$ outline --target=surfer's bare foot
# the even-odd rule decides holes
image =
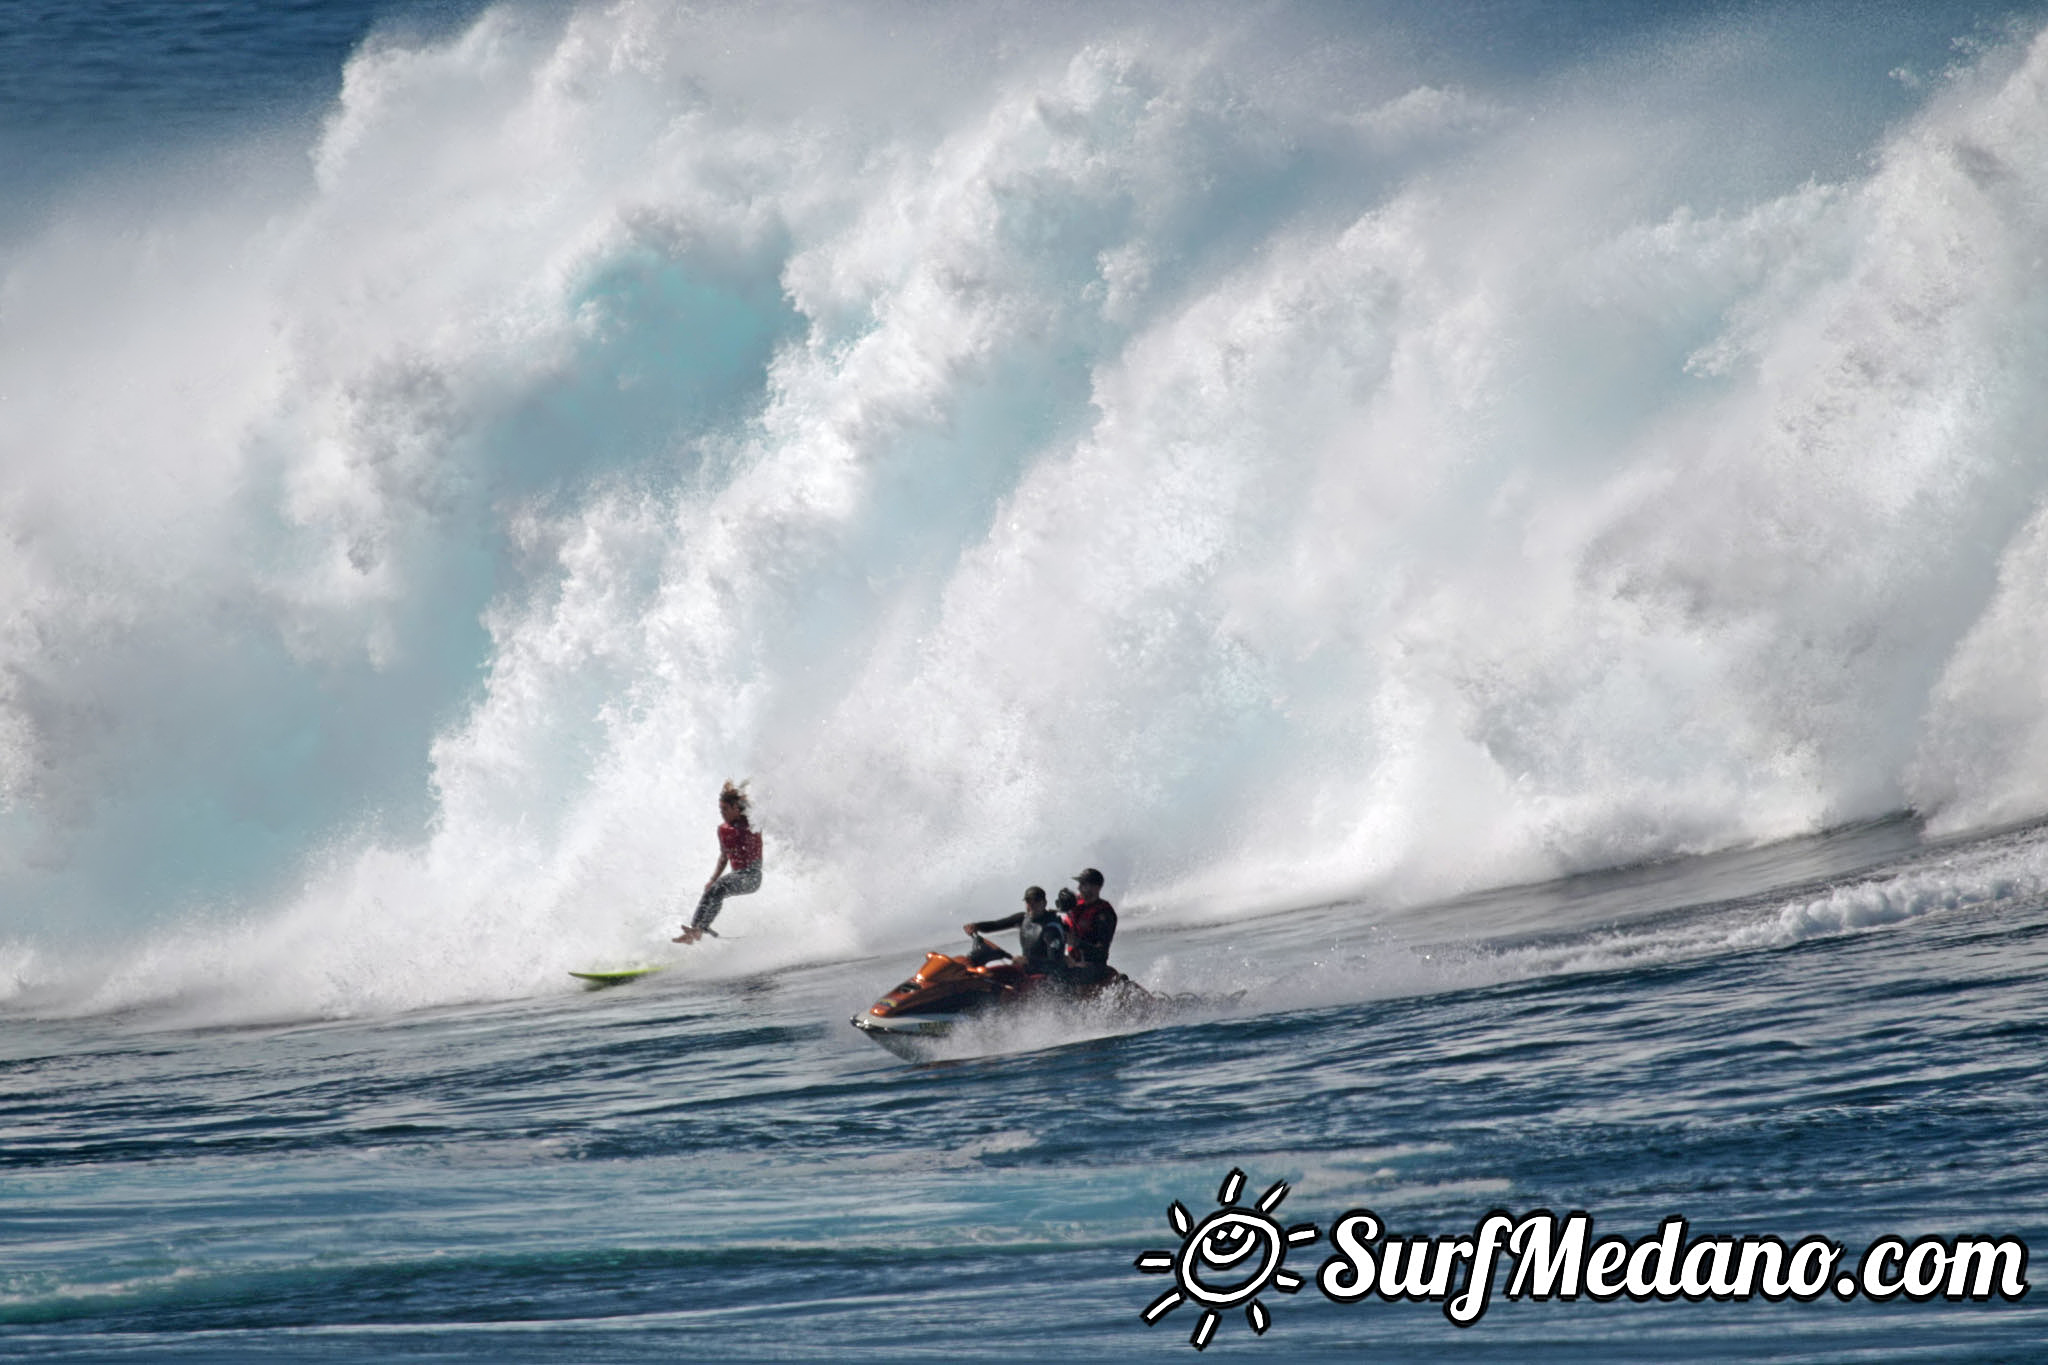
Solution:
[[[692,927],[686,927],[681,933],[673,938],[672,942],[684,944],[692,944],[699,940],[703,932]]]

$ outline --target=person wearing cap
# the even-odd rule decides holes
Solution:
[[[1108,954],[1118,924],[1114,906],[1100,896],[1104,877],[1098,869],[1086,868],[1073,877],[1078,893],[1075,906],[1068,916],[1070,935],[1065,979],[1079,985],[1097,984],[1109,977]]]
[[[1019,931],[1020,964],[1026,972],[1036,975],[1053,974],[1064,962],[1065,931],[1048,907],[1044,890],[1037,886],[1030,886],[1023,893],[1024,910],[999,919],[970,923],[962,926],[972,937],[1013,928]]]

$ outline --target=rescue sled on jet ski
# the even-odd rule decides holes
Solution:
[[[1099,981],[1083,984],[1055,976],[1029,973],[1003,950],[974,933],[970,952],[959,956],[929,951],[917,971],[849,1022],[877,1044],[908,1060],[923,1060],[962,1023],[1029,1006],[1106,1008],[1118,1015],[1144,1015],[1168,1003],[1111,967]]]

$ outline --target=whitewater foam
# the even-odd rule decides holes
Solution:
[[[1677,32],[1554,78],[1451,82],[1397,57],[1317,62],[1308,10],[1261,33],[1218,13],[1068,12],[1027,33],[1005,9],[892,15],[912,56],[810,10],[688,11],[636,0],[549,14],[498,8],[446,41],[375,40],[356,55],[303,176],[153,206],[137,234],[67,219],[6,256],[0,430],[10,480],[0,570],[13,609],[0,644],[0,876],[25,964],[0,975],[95,1009],[216,990],[233,1010],[349,1013],[559,988],[563,966],[657,944],[712,861],[712,798],[723,778],[752,775],[770,851],[764,890],[731,909],[748,941],[685,969],[718,972],[890,944],[1089,862],[1130,910],[1183,922],[1367,892],[1380,905],[1794,835],[1912,805],[1957,831],[2048,809],[2042,582],[2048,38],[2022,35],[1931,81],[1904,123],[1847,109],[1871,162],[1815,179],[1811,129],[1758,130],[1745,111],[1739,22]]]

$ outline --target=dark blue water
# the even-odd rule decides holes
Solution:
[[[414,37],[445,31],[482,7],[467,0],[198,0],[187,3],[153,3],[149,0],[9,0],[0,17],[0,183],[10,187],[5,227],[52,189],[83,174],[131,174],[170,153],[186,153],[220,140],[312,127],[340,90],[342,65],[373,30]]]
[[[2033,1361],[2048,1330],[2041,1299],[1494,1303],[1467,1329],[1429,1302],[1331,1302],[1312,1282],[1340,1214],[1368,1208],[1397,1234],[1466,1237],[1489,1210],[1589,1212],[1599,1235],[1823,1236],[1855,1258],[1881,1236],[2016,1239],[2048,1255],[2048,703],[2039,684],[2048,482],[2040,457],[2048,49],[2038,8],[1540,4],[1228,7],[747,6],[22,2],[0,8],[0,1360],[1189,1360],[1197,1309],[1140,1320],[1166,1282],[1133,1259],[1178,1245],[1171,1207],[1206,1215],[1231,1169],[1317,1231],[1261,1337],[1232,1309],[1201,1359]],[[1049,1011],[984,1022],[910,1066],[847,1026],[930,948],[1082,861],[1110,869],[1123,969],[1182,1003],[1162,1020]],[[711,860],[710,793],[754,775],[770,874],[701,950],[667,942]],[[669,968],[625,987],[586,992],[567,972],[633,960]]]
[[[0,230],[32,220],[52,190],[83,178],[143,176],[167,155],[189,156],[237,139],[309,138],[339,92],[343,63],[367,39],[413,44],[445,38],[487,7],[484,0],[9,0],[0,17],[0,185],[6,186]],[[1623,6],[1497,0],[1441,13],[1433,6],[1383,5],[1371,16],[1380,40],[1394,45],[1427,77],[1452,81],[1492,72],[1543,72],[1729,11],[1727,6],[1674,3]],[[1938,62],[1947,40],[1994,30],[2001,11],[1885,6],[1873,21],[1847,25],[1854,56],[1838,70],[1797,72],[1800,81],[1823,84],[1915,62]],[[1815,18],[1797,11],[1763,12],[1794,52]],[[1342,7],[1303,7],[1305,26],[1343,31],[1359,22]],[[1816,126],[1809,132],[1819,150],[1845,130]],[[567,13],[566,2],[524,5],[538,15]],[[1818,153],[1817,160],[1841,156],[1836,147]]]
[[[905,964],[885,959],[827,964],[708,987],[656,977],[623,989],[366,1021],[193,1032],[153,1028],[146,1019],[9,1021],[0,1081],[6,1265],[0,1349],[18,1359],[630,1359],[1183,1358],[1192,1311],[1147,1328],[1136,1315],[1158,1288],[1130,1260],[1174,1241],[1165,1214],[1175,1199],[1200,1212],[1230,1168],[1293,1184],[1285,1213],[1321,1225],[1362,1206],[1406,1233],[1463,1234],[1490,1208],[1591,1211],[1599,1228],[1641,1238],[1675,1212],[1700,1232],[1868,1240],[1969,1232],[2048,1239],[2041,1044],[2048,1031],[2048,895],[1996,893],[1874,927],[1744,948],[1729,943],[1778,920],[1784,891],[1633,917],[1616,907],[1837,865],[1835,877],[1796,888],[1806,905],[1835,885],[1854,892],[2039,855],[2039,833],[1899,860],[1894,831],[1780,849],[1772,858],[1632,874],[1625,886],[1575,888],[1607,903],[1598,926],[1555,937],[1540,963],[1520,936],[1404,942],[1415,927],[1363,929],[1357,906],[1300,914],[1269,953],[1257,928],[1133,938],[1126,959],[1141,977],[1234,964],[1253,994],[1164,1028],[1085,1037],[1045,1020],[1011,1052],[910,1067],[870,1046],[843,1022]],[[1232,1314],[1211,1349],[1249,1358],[1715,1359],[2027,1359],[2048,1324],[2032,1293],[2020,1304],[1496,1304],[1463,1332],[1431,1305],[1327,1302],[1312,1290],[1278,1299],[1263,1341]],[[1479,929],[1574,892],[1564,885],[1432,912]],[[1500,977],[1487,985],[1445,986],[1435,972]],[[1298,1008],[1288,998],[1318,994],[1360,997]]]

